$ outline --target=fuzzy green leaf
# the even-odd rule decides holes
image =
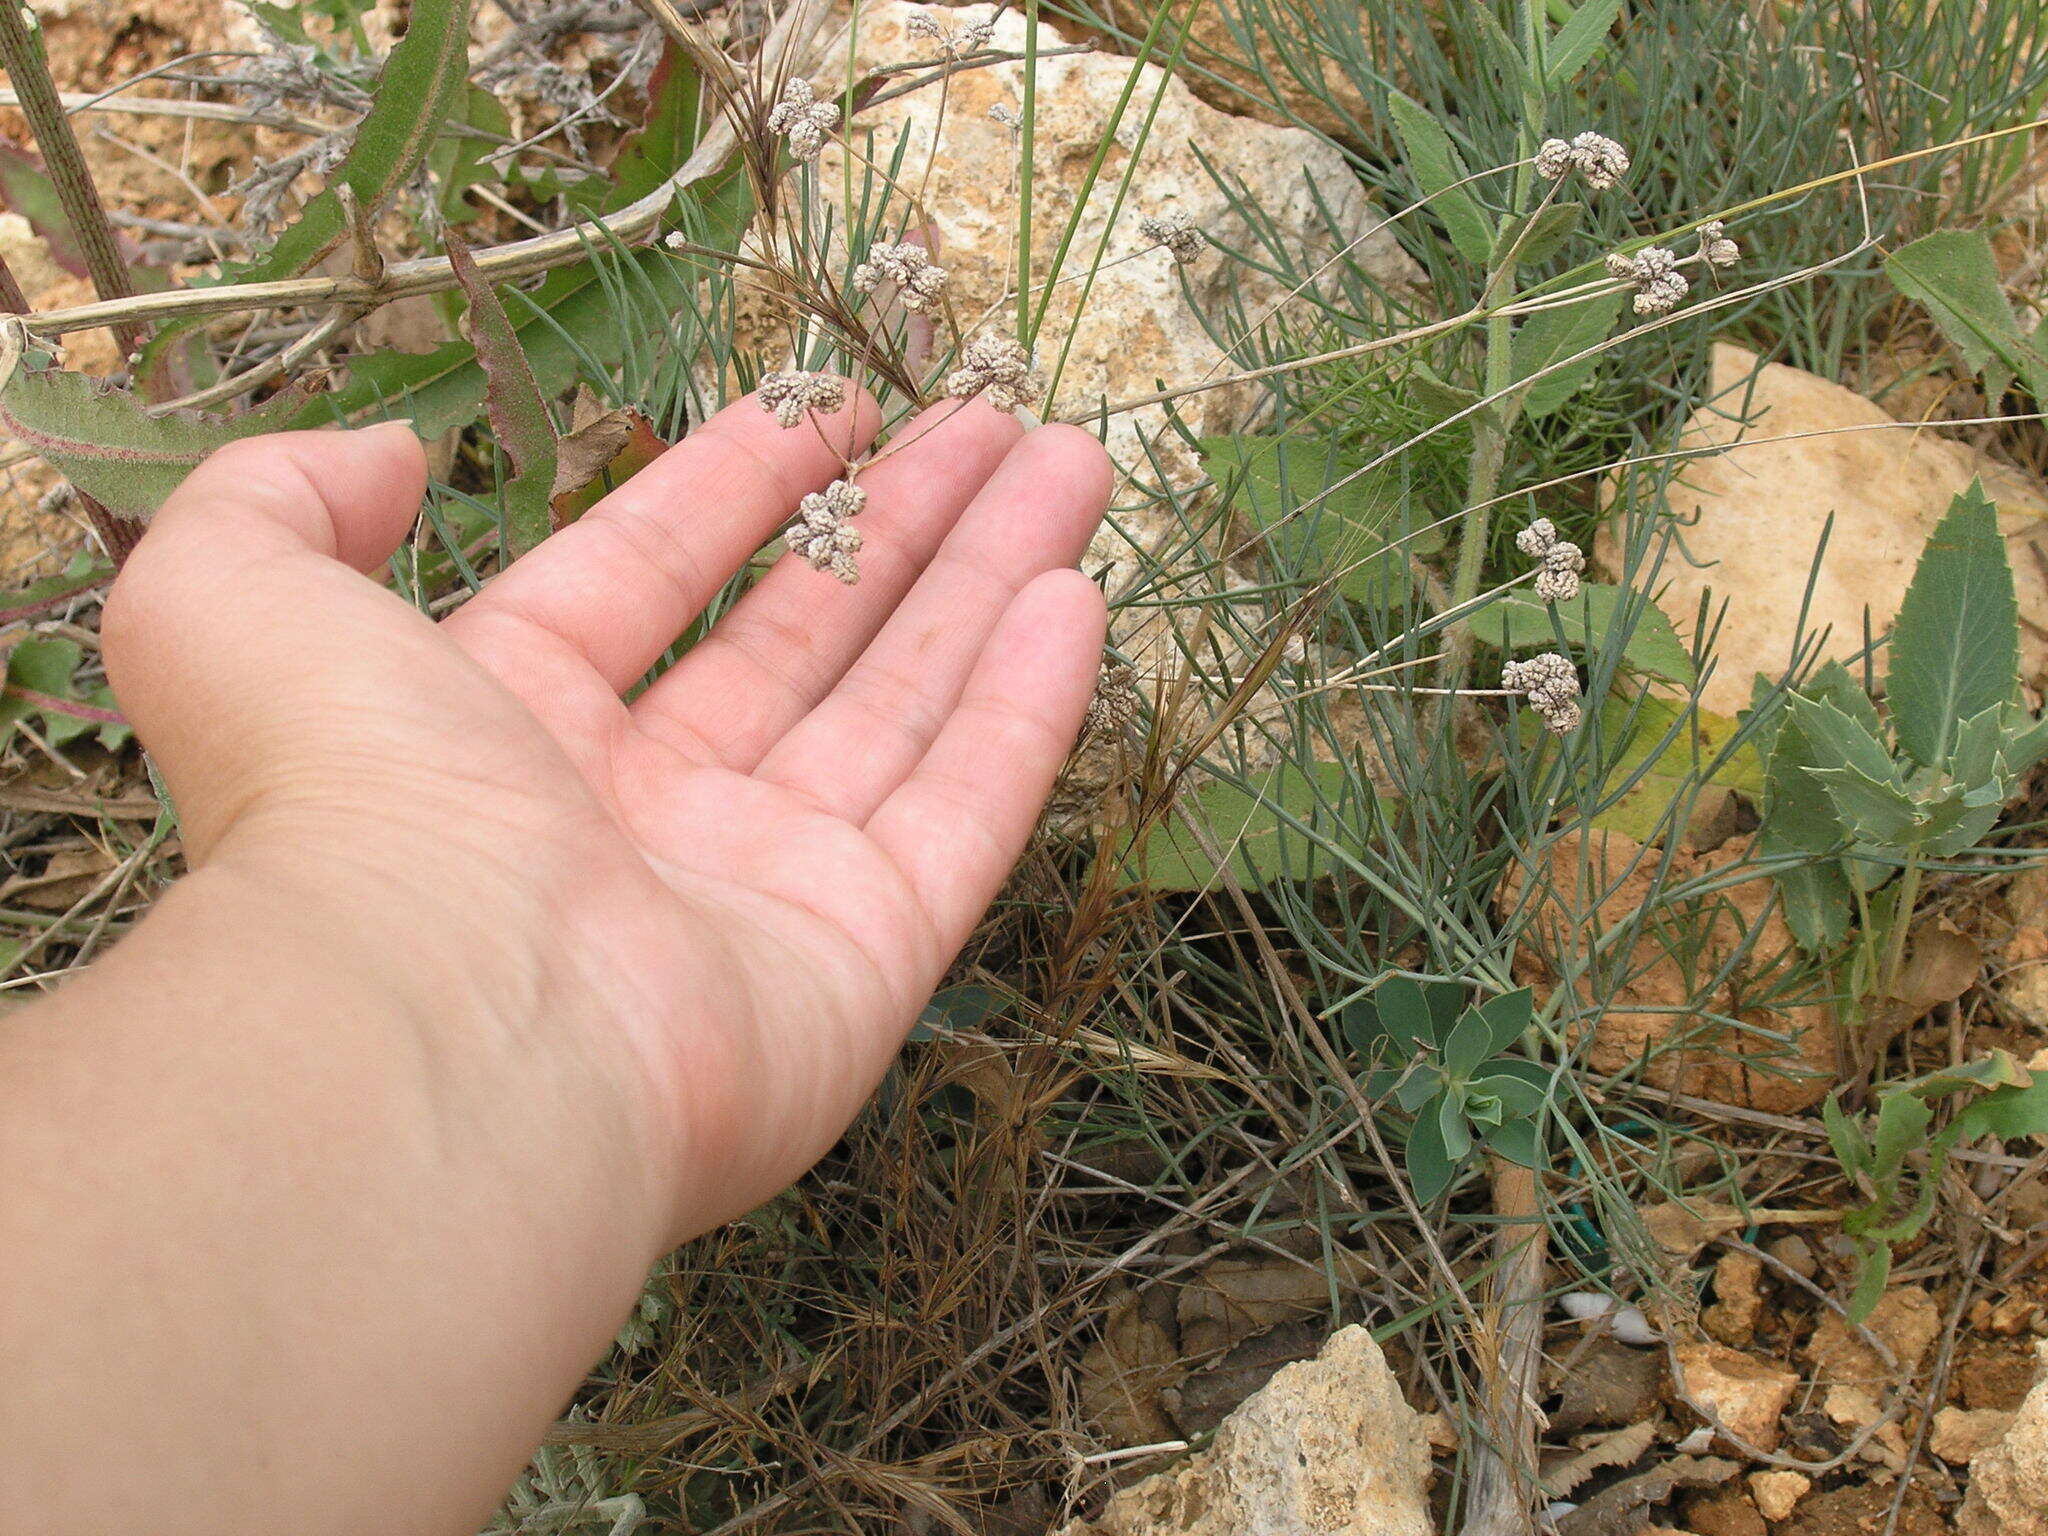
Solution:
[[[1547,59],[1547,81],[1553,91],[1567,85],[1607,42],[1613,25],[1622,12],[1624,0],[1581,0],[1578,9],[1551,39]]]
[[[2037,339],[2023,332],[2003,286],[1988,237],[1980,231],[1942,230],[1925,236],[1897,250],[1886,259],[1886,271],[1900,291],[1925,307],[1971,369],[1984,377],[1987,393],[1993,400],[2004,393],[2016,373],[2037,399],[2048,403],[2048,356]]]
[[[1322,579],[1339,572],[1338,590],[1354,601],[1370,603],[1383,599],[1392,573],[1388,559],[1405,568],[1400,554],[1385,555],[1405,502],[1401,472],[1387,465],[1361,473],[1365,459],[1332,443],[1285,436],[1238,436],[1198,439],[1197,448],[1205,472],[1230,494],[1233,506],[1269,535],[1268,542],[1283,567],[1310,579]],[[1443,532],[1431,527],[1401,541],[1401,553],[1430,553],[1442,546]]]
[[[1555,412],[1592,381],[1599,361],[1598,353],[1537,378],[1538,373],[1601,343],[1611,333],[1621,313],[1625,295],[1616,293],[1595,296],[1579,303],[1530,314],[1515,333],[1512,350],[1515,380],[1532,380],[1523,396],[1522,412],[1531,419],[1540,419]]]
[[[470,0],[412,0],[405,34],[388,55],[370,106],[327,188],[311,200],[262,257],[234,274],[237,282],[258,282],[297,276],[340,244],[347,234],[347,219],[335,185],[348,185],[366,218],[382,208],[418,173],[440,136],[448,115],[464,97],[468,68]]]
[[[277,428],[281,423],[262,411],[226,420],[189,414],[152,417],[133,395],[107,387],[84,375],[52,369],[36,371],[20,365],[0,387],[0,427],[63,471],[75,486],[119,515],[145,521],[203,458],[228,442]]]
[[[1239,880],[1260,887],[1281,879],[1300,881],[1334,872],[1342,862],[1325,840],[1337,832],[1325,803],[1338,804],[1349,778],[1341,765],[1317,762],[1311,774],[1287,762],[1253,779],[1250,791],[1221,780],[1210,780],[1185,797],[1164,824],[1151,831],[1129,861],[1134,875],[1152,888],[1163,890],[1204,890],[1216,885],[1219,870],[1190,825],[1202,827]],[[1329,828],[1321,837],[1309,837],[1289,821]]]
[[[1542,208],[1531,218],[1516,216],[1503,221],[1499,243],[1501,254],[1514,250],[1520,263],[1532,267],[1552,257],[1578,229],[1585,209],[1578,203],[1554,203]]]
[[[1892,634],[1886,695],[1901,747],[1923,765],[1945,769],[1957,729],[1965,719],[2013,700],[2018,692],[2018,613],[2013,578],[1997,523],[1996,508],[1976,481],[1954,500],[1923,551]]]
[[[502,492],[508,542],[515,557],[532,550],[553,531],[552,500],[558,457],[558,434],[515,329],[493,287],[481,277],[466,247],[450,233],[445,246],[456,276],[469,301],[468,323],[471,339],[487,381],[486,408],[493,433],[514,470]]]
[[[1556,640],[1551,617],[1554,610],[1568,644],[1581,656],[1605,649],[1609,636],[1624,614],[1633,624],[1622,654],[1625,664],[1634,671],[1689,687],[1695,678],[1691,655],[1660,608],[1637,594],[1605,584],[1584,583],[1579,596],[1565,603],[1547,606],[1526,589],[1511,590],[1472,614],[1474,635],[1487,644],[1506,650],[1555,647]]]
[[[1953,1123],[1964,1141],[1987,1133],[2008,1141],[2023,1136],[2048,1137],[2048,1072],[2036,1072],[2026,1084],[2001,1087],[1984,1094],[1963,1109]]]
[[[1466,187],[1458,185],[1470,174],[1449,135],[1426,108],[1412,98],[1397,90],[1389,92],[1389,111],[1404,148],[1410,169],[1422,191],[1432,199],[1429,206],[1444,223],[1457,250],[1468,260],[1483,267],[1491,257],[1494,239],[1493,225]]]

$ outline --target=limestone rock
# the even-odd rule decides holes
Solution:
[[[1968,1493],[1958,1516],[1958,1530],[1965,1536],[2048,1536],[2048,1341],[2036,1346],[2037,1368],[2042,1371],[2002,1439],[1972,1458]]]
[[[1774,1451],[1780,1439],[1780,1417],[1800,1384],[1797,1373],[1767,1359],[1717,1344],[1698,1342],[1677,1346],[1675,1357],[1680,1375],[1674,1385],[1682,1387],[1685,1397],[1712,1413],[1724,1429],[1758,1452]],[[1744,1447],[1730,1444],[1726,1449],[1744,1455]]]
[[[1334,1333],[1316,1359],[1286,1366],[1221,1424],[1210,1448],[1115,1495],[1099,1518],[1071,1523],[1060,1536],[1413,1536],[1431,1536],[1426,1494],[1430,1455],[1423,1419],[1406,1404],[1378,1346],[1363,1327],[1351,1326]]]
[[[2016,876],[2007,888],[2006,898],[2013,922],[2012,932],[2005,944],[1996,985],[2002,1001],[2030,1027],[2048,1030],[2048,867],[2027,869]]]
[[[1745,1031],[1714,1037],[1705,1020],[1685,1010],[1697,1004],[1725,1015],[1740,999],[1726,986],[1710,999],[1696,999],[1705,979],[1720,975],[1754,924],[1763,930],[1749,953],[1752,958],[1790,954],[1791,940],[1777,909],[1764,916],[1773,893],[1769,879],[1751,879],[1672,909],[1644,927],[1627,959],[1626,983],[1612,990],[1612,1006],[1600,1010],[1587,1061],[1597,1073],[1624,1072],[1648,1055],[1642,1078],[1655,1087],[1777,1113],[1797,1113],[1824,1097],[1836,1074],[1832,1025],[1826,1007],[1808,1004],[1780,1010],[1750,1007],[1739,1013]],[[1610,932],[1633,919],[1649,900],[1657,859],[1641,857],[1641,846],[1621,833],[1602,831],[1584,845],[1586,889],[1581,889],[1582,838],[1574,833],[1554,842],[1530,919],[1532,943],[1516,957],[1515,977],[1547,993],[1556,980],[1545,956],[1580,952],[1596,933]],[[1670,862],[1668,884],[1700,880],[1736,855],[1677,853]],[[1528,876],[1516,867],[1502,884],[1503,905],[1520,903]],[[1672,951],[1664,934],[1683,931],[1699,943],[1688,965]],[[1590,1003],[1594,981],[1583,976],[1576,985]],[[1753,994],[1767,978],[1751,974],[1744,985]]]
[[[1116,130],[1116,144],[1084,203],[1081,192],[1099,142],[1129,84],[1133,61],[1109,54],[1056,53],[1066,40],[1041,25],[1035,101],[1032,281],[1044,284],[1074,210],[1080,211],[1037,345],[1039,369],[1060,372],[1056,398],[1038,404],[1039,415],[1067,414],[1200,381],[1233,366],[1205,328],[1197,308],[1227,337],[1235,323],[1225,304],[1232,280],[1227,260],[1212,250],[1183,267],[1139,234],[1140,218],[1180,214],[1222,243],[1278,241],[1306,271],[1367,230],[1380,215],[1338,150],[1309,132],[1227,116],[1146,64]],[[924,196],[934,256],[948,272],[950,310],[968,332],[1001,331],[1013,322],[1020,139],[989,110],[1021,111],[1023,64],[1010,62],[965,70],[951,77],[936,157],[931,158],[942,93],[933,88],[908,92],[856,114],[846,137],[886,166],[903,145],[903,180],[916,190],[929,157],[933,168]],[[993,49],[1021,53],[1029,25],[1020,11],[979,4],[946,7],[878,0],[861,6],[856,40],[827,46],[833,84],[843,80],[850,45],[856,70],[931,56],[934,46],[909,34],[909,21],[925,14],[952,30],[993,21]],[[1189,476],[1193,459],[1167,429],[1164,408],[1154,405],[1114,417],[1106,427],[1111,454],[1145,481]],[[1197,435],[1238,429],[1261,399],[1254,386],[1238,385],[1187,396],[1178,405]],[[1362,241],[1350,255],[1389,288],[1418,287],[1422,274],[1383,230]],[[1286,286],[1243,269],[1237,275],[1245,315],[1257,316],[1287,296]],[[817,180],[828,201],[841,197],[845,150],[836,140],[820,159]],[[1202,160],[1263,211],[1263,232],[1254,238]],[[1130,544],[1112,533],[1099,538],[1085,568],[1131,560]],[[1142,543],[1165,532],[1139,519],[1126,527]],[[1141,443],[1160,438],[1160,471],[1154,470]],[[852,170],[856,198],[867,172],[857,159]],[[1156,97],[1157,110],[1140,147],[1140,131]],[[1131,186],[1120,210],[1115,207],[1126,172]]]
[[[2000,1440],[2013,1425],[2016,1415],[2012,1410],[1943,1407],[1935,1414],[1929,1440],[1929,1448],[1933,1455],[1952,1465],[1966,1465],[1979,1453]]]
[[[1940,1309],[1924,1286],[1908,1285],[1887,1290],[1862,1326],[1890,1350],[1897,1366],[1890,1365],[1838,1314],[1830,1312],[1819,1322],[1805,1347],[1806,1357],[1813,1362],[1815,1383],[1822,1385],[1840,1384],[1881,1389],[1902,1375],[1911,1377],[1942,1328]]]
[[[1747,1480],[1756,1507],[1766,1520],[1776,1522],[1788,1519],[1799,1502],[1812,1488],[1812,1480],[1803,1474],[1791,1471],[1774,1470],[1752,1473]]]
[[[1718,633],[1717,664],[1702,693],[1705,708],[1727,715],[1747,706],[1754,673],[1780,678],[1790,662],[1811,563],[1830,515],[1834,521],[1806,620],[1809,631],[1831,630],[1820,657],[1847,658],[1862,648],[1866,605],[1874,633],[1892,624],[1926,539],[1955,496],[1977,476],[1997,503],[2012,559],[2023,617],[2048,622],[2048,576],[2030,547],[2039,539],[2048,554],[2048,492],[2037,481],[1929,428],[1899,427],[1882,407],[1826,379],[1778,363],[1759,365],[1756,355],[1725,342],[1714,347],[1709,397],[1684,426],[1680,447],[1728,446],[1729,451],[1687,461],[1669,489],[1669,509],[1681,522],[1681,535],[1658,573],[1658,602],[1685,636],[1691,637],[1703,592],[1729,607]],[[2022,672],[2035,687],[2048,675],[2048,632],[2022,623]],[[1611,530],[1595,554],[1610,571],[1618,564]],[[1759,441],[1817,432],[1794,441]]]

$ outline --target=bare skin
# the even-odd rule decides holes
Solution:
[[[403,427],[265,438],[216,454],[163,509],[111,594],[103,637],[112,683],[174,794],[193,871],[109,957],[0,1028],[0,1532],[473,1533],[605,1345],[661,1251],[759,1203],[815,1162],[850,1121],[1018,854],[1085,711],[1104,632],[1101,596],[1073,567],[1103,511],[1111,476],[1099,445],[1074,428],[1023,429],[979,402],[946,405],[898,431],[906,446],[864,474],[862,582],[850,589],[788,557],[631,708],[619,699],[743,561],[876,430],[874,403],[786,432],[749,400],[730,408],[436,626],[370,578],[411,527],[424,485],[421,450]]]

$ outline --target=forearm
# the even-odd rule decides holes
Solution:
[[[377,924],[336,922],[317,895],[225,862],[189,879],[107,960],[0,1029],[0,1166],[0,1465],[9,1494],[0,1527],[29,1520],[36,1531],[457,1532],[475,1528],[603,1345],[667,1235],[619,1085],[552,1008],[548,979],[481,955],[446,973],[427,965],[438,936],[379,946]]]

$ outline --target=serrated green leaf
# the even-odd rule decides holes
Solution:
[[[1909,1093],[1893,1092],[1884,1095],[1879,1104],[1871,1147],[1871,1172],[1880,1188],[1897,1177],[1909,1153],[1925,1146],[1933,1111],[1923,1098]]]
[[[1889,1246],[1881,1242],[1865,1242],[1859,1246],[1855,1286],[1846,1308],[1847,1319],[1852,1324],[1859,1324],[1867,1320],[1883,1297],[1891,1271],[1892,1253]]]
[[[1546,78],[1551,89],[1556,90],[1570,83],[1584,66],[1607,44],[1612,27],[1622,11],[1624,0],[1583,0],[1577,10],[1551,39],[1548,51]]]
[[[2037,400],[2048,402],[2048,356],[2037,340],[2023,331],[2005,291],[1988,237],[1979,230],[1939,230],[1903,246],[1886,259],[1886,271],[1900,291],[1926,308],[1969,367],[1984,378],[1987,394],[1994,400],[2004,393],[2014,375],[2021,377]]]
[[[1611,292],[1560,308],[1538,311],[1527,318],[1514,334],[1512,354],[1516,381],[1532,380],[1522,397],[1522,412],[1531,419],[1540,419],[1558,410],[1576,393],[1592,381],[1599,362],[1598,353],[1537,378],[1542,371],[1595,346],[1609,336],[1622,311],[1625,295]]]
[[[1917,846],[1922,817],[1919,806],[1908,792],[1894,780],[1873,778],[1859,767],[1811,768],[1808,773],[1822,785],[1839,819],[1856,842],[1885,850],[1902,850]]]
[[[1448,133],[1419,102],[1397,90],[1389,92],[1389,111],[1404,148],[1408,165],[1422,191],[1432,199],[1429,205],[1444,224],[1456,249],[1468,260],[1484,267],[1491,255],[1494,237],[1492,224],[1468,189],[1459,185],[1469,174]]]
[[[1317,580],[1342,571],[1337,589],[1354,601],[1370,603],[1383,599],[1389,585],[1389,560],[1405,566],[1405,554],[1425,554],[1441,547],[1443,532],[1433,527],[1414,533],[1391,555],[1385,553],[1404,506],[1402,473],[1389,465],[1361,473],[1365,459],[1328,441],[1311,441],[1289,436],[1238,436],[1199,439],[1196,446],[1205,472],[1230,495],[1232,504],[1259,528],[1268,530],[1269,543],[1283,564]]]
[[[1788,720],[1798,724],[1812,752],[1815,770],[1854,768],[1865,776],[1905,791],[1898,769],[1868,717],[1845,710],[1831,700],[1795,694],[1787,699]]]
[[[1189,824],[1203,828],[1239,880],[1260,887],[1281,879],[1307,880],[1336,871],[1341,861],[1321,837],[1312,838],[1289,823],[1330,826],[1329,805],[1339,804],[1350,779],[1341,765],[1317,762],[1311,775],[1292,763],[1282,763],[1253,778],[1249,790],[1221,780],[1210,780],[1188,795],[1127,860],[1132,876],[1158,890],[1205,890],[1217,884],[1218,869]]]
[[[1662,610],[1639,595],[1607,584],[1583,583],[1579,597],[1557,605],[1543,604],[1531,592],[1515,588],[1473,613],[1471,624],[1476,638],[1499,649],[1551,648],[1556,644],[1551,615],[1554,610],[1568,642],[1580,656],[1604,649],[1609,635],[1624,614],[1634,621],[1622,657],[1629,669],[1689,688],[1695,678],[1691,656]]]
[[[1956,732],[1964,719],[2014,700],[2018,691],[2018,614],[2013,579],[1994,506],[1976,481],[1954,500],[1924,548],[1892,633],[1886,695],[1900,746],[1922,765],[1945,769]]]
[[[1849,838],[1823,785],[1808,772],[1818,761],[1799,723],[1785,710],[1766,769],[1764,807],[1759,850],[1767,860],[1800,855],[1808,862],[1773,872],[1795,942],[1810,953],[1830,949],[1846,937],[1851,913],[1851,889],[1837,851]]]
[[[1987,1133],[2009,1141],[2023,1136],[2048,1137],[2048,1072],[2037,1072],[2027,1084],[2001,1087],[1985,1093],[1961,1110],[1952,1124],[1957,1127],[1960,1139],[1968,1140]]]
[[[466,247],[450,233],[445,246],[458,281],[469,300],[468,324],[472,343],[486,378],[486,407],[493,434],[514,469],[502,492],[507,541],[515,557],[529,552],[553,532],[552,499],[558,456],[558,433],[514,327],[492,286],[482,279]]]

